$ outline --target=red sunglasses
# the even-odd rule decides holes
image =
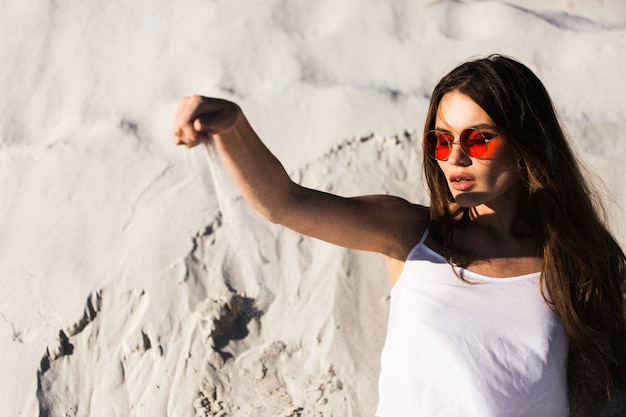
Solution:
[[[455,141],[453,134],[436,130],[432,130],[426,133],[423,140],[423,146],[426,153],[437,160],[444,161],[448,160],[453,144],[459,144],[464,152],[471,157],[480,158],[487,152],[488,143],[501,137],[501,134],[482,132],[474,128],[469,128],[461,132],[459,137],[459,141]]]

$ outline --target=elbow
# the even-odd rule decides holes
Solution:
[[[299,202],[302,197],[301,188],[294,183],[288,192],[280,193],[272,193],[262,196],[264,197],[253,201],[251,205],[255,211],[268,221],[274,224],[290,227],[295,215],[297,218],[298,207],[300,206]]]
[[[263,205],[257,205],[253,207],[257,213],[258,213],[265,219],[271,223],[280,225],[284,225],[284,214],[278,208],[274,207],[270,207]]]
[[[247,200],[252,209],[266,220],[274,224],[284,225],[287,214],[285,208],[285,204],[282,199],[274,198],[268,198],[258,199],[259,198]]]

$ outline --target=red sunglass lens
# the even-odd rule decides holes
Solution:
[[[473,157],[480,157],[485,154],[487,148],[487,144],[484,135],[480,131],[472,129],[468,129],[463,132],[461,136],[461,143],[464,150],[467,154]]]
[[[448,158],[450,151],[450,143],[454,140],[453,136],[441,132],[435,131],[431,131],[427,136],[427,141],[428,151],[433,158],[444,161]]]
[[[438,141],[436,146],[435,153],[435,158],[443,161],[447,160],[450,153],[450,145],[445,141],[442,142]]]

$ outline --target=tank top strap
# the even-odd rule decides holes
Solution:
[[[428,236],[430,227],[426,227],[422,236],[420,240],[416,246],[420,246],[423,245]]]

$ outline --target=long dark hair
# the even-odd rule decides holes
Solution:
[[[424,132],[434,129],[439,103],[445,94],[456,91],[467,95],[485,111],[513,146],[519,158],[519,169],[523,184],[525,212],[543,248],[542,286],[548,293],[545,297],[562,321],[569,337],[568,374],[568,392],[571,416],[588,416],[600,410],[609,401],[611,389],[626,389],[626,330],[621,286],[626,276],[626,259],[622,250],[605,225],[599,198],[589,185],[561,126],[549,95],[541,82],[529,68],[513,59],[497,55],[462,63],[442,79],[434,90],[426,120]],[[431,199],[431,221],[442,231],[440,236],[450,235],[457,226],[469,218],[469,209],[455,205],[444,176],[436,161],[425,155],[424,168]]]

